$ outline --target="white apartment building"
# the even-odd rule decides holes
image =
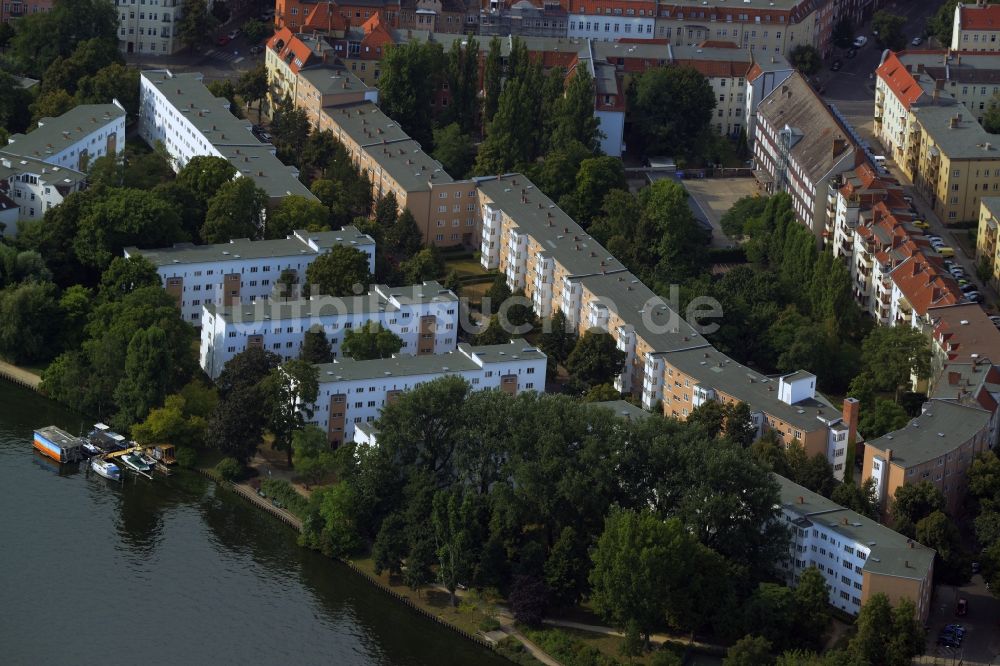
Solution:
[[[437,355],[413,356],[399,355],[386,359],[359,361],[348,358],[337,358],[333,363],[316,365],[319,372],[319,397],[310,422],[323,429],[334,447],[346,441],[374,442],[375,437],[370,424],[376,420],[384,406],[393,402],[399,394],[444,376],[459,376],[466,380],[474,391],[492,389],[514,394],[526,391],[544,392],[546,376],[546,355],[522,339],[516,339],[506,344],[473,347],[462,342],[456,350]]]
[[[289,301],[262,300],[246,305],[225,305],[203,304],[200,355],[201,366],[210,377],[216,378],[231,358],[249,347],[258,346],[289,359],[298,357],[306,331],[322,329],[330,342],[334,355],[338,356],[345,331],[360,328],[369,322],[376,322],[403,340],[401,353],[405,355],[441,354],[455,349],[457,342],[459,305],[457,296],[435,281],[406,287],[371,286],[367,294],[348,297],[319,296]]]
[[[567,36],[571,38],[581,38],[613,42],[622,39],[655,39],[656,9],[656,1],[596,3],[603,6],[594,6],[588,1],[578,3],[570,3],[571,10],[568,16],[568,27]]]
[[[196,246],[190,243],[180,243],[168,248],[149,249],[125,248],[125,257],[141,256],[156,266],[166,291],[175,298],[184,320],[197,327],[201,324],[203,305],[212,304],[216,306],[246,304],[269,299],[274,292],[280,275],[286,271],[294,272],[297,282],[304,282],[306,270],[315,258],[336,246],[352,247],[368,255],[368,273],[374,273],[375,240],[351,225],[338,231],[316,232],[297,230],[285,239],[252,241],[248,239],[238,239],[222,244]]]
[[[183,0],[115,0],[119,21],[118,37],[120,50],[125,54],[142,53],[169,55],[181,50],[184,46],[177,37],[178,25],[182,17]],[[207,0],[208,9],[211,9],[212,1]]]
[[[754,146],[755,178],[768,193],[786,192],[791,195],[796,219],[808,228],[820,239],[831,233],[827,232],[829,184],[834,177],[857,166],[862,161],[863,155],[821,100],[799,73],[795,73],[768,95],[758,106]]]
[[[760,103],[764,99],[789,78],[795,70],[783,57],[776,57],[772,55],[763,55],[759,57],[754,57],[754,61],[746,75],[745,106],[746,130],[748,146],[753,147],[755,136],[757,109]]]
[[[929,614],[933,580],[934,551],[866,517],[838,505],[828,499],[778,475],[773,475],[780,485],[782,518],[791,535],[789,558],[782,566],[788,585],[795,587],[806,568],[814,567],[821,573],[829,586],[829,599],[831,605],[853,616],[858,614],[863,604],[876,594],[885,593],[893,604],[907,598],[915,604],[917,618],[924,622]]]
[[[120,155],[124,149],[126,112],[116,100],[110,104],[79,105],[57,118],[41,118],[37,128],[28,134],[15,134],[9,137],[9,144],[0,150],[0,193],[16,206],[16,214],[10,212],[14,208],[7,204],[4,211],[5,228],[0,232],[0,236],[12,237],[17,234],[16,220],[40,219],[48,209],[58,205],[71,193],[86,187],[88,170],[93,160],[109,155]]]
[[[167,70],[142,71],[140,82],[139,135],[151,146],[161,141],[171,156],[175,170],[179,170],[194,156],[215,156],[228,159],[240,176],[251,178],[268,196],[272,203],[276,203],[286,196],[294,195],[316,199],[307,187],[299,181],[297,169],[283,164],[276,158],[274,146],[263,144],[251,133],[251,121],[238,119],[231,114],[229,100],[213,96],[204,84],[200,73],[174,74]]]

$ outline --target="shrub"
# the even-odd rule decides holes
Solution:
[[[178,447],[175,455],[178,465],[183,468],[189,469],[194,467],[197,462],[197,453],[194,449],[187,447]]]
[[[598,649],[583,642],[562,631],[552,629],[550,630],[528,631],[527,636],[546,652],[566,666],[618,666],[620,662],[601,653]]]
[[[215,470],[223,480],[229,481],[233,481],[239,478],[243,472],[243,467],[235,458],[229,457],[224,458],[216,465]]]
[[[487,616],[482,619],[479,624],[479,629],[484,632],[489,632],[499,630],[501,626],[499,620],[494,617]]]
[[[305,516],[308,506],[308,500],[300,494],[286,480],[268,478],[261,481],[261,489],[269,498],[278,500],[284,507],[297,516],[301,518]]]

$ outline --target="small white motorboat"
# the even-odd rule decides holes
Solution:
[[[117,481],[121,480],[121,470],[117,465],[110,461],[95,457],[90,460],[91,469],[101,476],[110,480]]]
[[[129,453],[121,456],[120,459],[126,466],[138,472],[149,473],[152,471],[152,466],[146,464],[138,454],[134,453]]]

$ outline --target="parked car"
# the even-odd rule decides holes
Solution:
[[[836,59],[831,63],[830,67],[831,71],[837,71],[841,69],[843,65],[842,60]]]
[[[954,262],[948,259],[944,259],[942,263],[946,270],[950,271],[955,266]]]
[[[982,301],[982,295],[977,291],[973,291],[965,294],[966,300],[973,303],[978,303]]]
[[[266,132],[261,132],[258,136],[262,142],[269,143],[272,141],[272,135]]]
[[[957,278],[966,276],[964,269],[959,266],[954,266],[949,272],[955,277]]]
[[[857,51],[855,48],[851,48],[846,52],[845,57],[851,59],[849,58],[853,58],[857,55]]]
[[[903,199],[906,203],[912,203],[913,201],[913,197],[909,195],[905,195],[904,194]]]
[[[1000,327],[1000,316],[994,315],[988,317],[989,319],[995,326]],[[972,563],[973,573],[978,573],[980,569],[980,565],[977,561]]]
[[[939,254],[946,257],[954,257],[954,249],[949,246],[941,246],[936,248]]]
[[[231,40],[232,39],[227,36],[223,35],[218,37],[217,41],[217,45],[222,46],[226,46]]]
[[[918,46],[922,44],[923,42],[923,38],[918,36],[919,37],[914,37],[911,41],[911,45],[914,46]]]
[[[230,40],[234,40],[238,37],[240,33],[240,29],[233,29],[228,35],[228,36]]]
[[[981,569],[981,566],[979,562],[972,562],[971,567],[973,574],[979,573]],[[989,317],[990,321],[996,325],[1000,325],[1000,316],[993,315]]]
[[[264,50],[262,45],[254,45],[256,46],[252,46],[249,50],[250,55],[255,55],[260,53]]]
[[[925,230],[925,231],[930,229],[930,225],[927,222],[920,220],[913,221],[913,225],[920,229]]]
[[[961,616],[967,615],[968,611],[968,603],[967,598],[963,597],[958,600],[956,607],[956,615]]]
[[[262,21],[271,21],[274,19],[275,13],[274,9],[268,9],[259,16]]]
[[[859,48],[863,47],[867,44],[868,38],[864,36],[859,36],[854,40],[853,45],[855,48]]]
[[[978,291],[976,285],[969,283],[960,286],[961,291],[966,294]]]

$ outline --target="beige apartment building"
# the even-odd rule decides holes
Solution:
[[[980,203],[979,220],[977,234],[977,261],[986,260],[991,268],[991,283],[995,288],[1000,286],[1000,249],[997,242],[997,231],[1000,224],[1000,197],[982,197]]]
[[[1000,34],[1000,7],[988,3],[984,0],[972,0],[968,2],[958,4],[955,8],[951,45],[953,50],[1000,51],[1000,42],[998,38]]]
[[[899,486],[929,481],[942,492],[946,501],[946,511],[954,516],[960,508],[968,485],[967,472],[974,458],[989,448],[991,415],[989,411],[975,406],[969,406],[946,400],[932,399],[923,405],[921,415],[913,419],[903,428],[866,443],[862,479],[873,478],[883,521],[890,519],[892,500]]]

